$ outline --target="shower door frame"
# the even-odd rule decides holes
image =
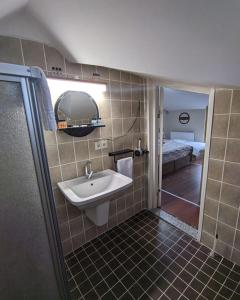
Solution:
[[[1,63],[0,64],[0,81],[20,83],[27,124],[35,168],[43,212],[44,218],[54,270],[59,292],[61,299],[70,299],[69,292],[67,286],[67,277],[64,263],[64,259],[59,230],[51,182],[45,146],[43,130],[39,112],[34,83],[34,79],[39,79],[41,75],[37,69],[23,66]]]

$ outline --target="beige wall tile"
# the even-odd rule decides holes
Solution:
[[[73,137],[62,131],[57,131],[57,139],[58,143],[62,143],[71,142],[73,141]]]
[[[63,57],[55,48],[45,45],[44,46],[46,58],[47,68],[48,71],[55,71],[55,69],[56,67],[62,69],[57,71],[64,72],[65,72],[64,62],[64,58]]]
[[[69,74],[71,74],[79,76],[79,78],[82,78],[82,66],[81,64],[69,62],[68,60],[65,61],[66,65],[66,72]]]
[[[43,69],[44,70],[46,70],[46,65],[44,55],[44,51],[43,44],[41,43],[36,42],[27,40],[22,40],[22,44],[23,52],[24,57],[25,65],[30,66],[37,66]]]
[[[77,174],[76,163],[71,163],[69,164],[63,165],[61,166],[62,172],[63,180],[69,180],[77,177]]]
[[[214,115],[213,120],[212,133],[212,137],[225,137],[227,136],[228,122],[229,116],[227,115]]]
[[[233,248],[233,250],[231,260],[235,263],[239,265],[240,265],[240,251],[237,250]]]
[[[224,171],[223,181],[227,183],[229,183],[235,185],[240,185],[240,164],[230,163],[226,162],[225,164]]]
[[[109,100],[104,100],[99,103],[99,113],[101,118],[104,119],[110,119],[111,117],[111,101]]]
[[[236,230],[235,240],[234,245],[235,248],[240,251],[240,231],[238,230]]]
[[[216,225],[216,220],[213,220],[215,219],[209,217],[206,215],[204,215],[203,230],[205,232],[214,236],[215,235]]]
[[[61,224],[66,223],[68,220],[67,212],[66,207],[66,205],[62,205],[64,206],[60,206],[56,208],[56,211],[58,219],[58,223]]]
[[[214,237],[211,235],[203,231],[201,237],[201,243],[202,243],[209,248],[212,249],[214,241]]]
[[[47,154],[49,167],[51,167],[59,165],[59,157],[58,152],[57,145],[48,145],[46,149],[47,150]]]
[[[210,156],[211,158],[223,160],[224,158],[226,143],[226,139],[214,138],[212,138],[211,141]]]
[[[233,94],[232,103],[231,112],[234,113],[240,113],[240,90],[233,90]]]
[[[106,127],[101,128],[101,138],[112,138],[112,124],[111,119],[103,119],[102,121],[105,126]]]
[[[228,137],[231,138],[240,138],[240,114],[238,115],[231,115],[230,117],[229,132]]]
[[[140,102],[132,102],[132,116],[135,117],[140,117]]]
[[[90,140],[89,143],[89,151],[90,159],[93,158],[102,156],[102,152],[101,148],[100,150],[95,150],[95,143],[99,140]]]
[[[50,145],[55,145],[57,143],[56,136],[55,132],[51,131],[48,131],[44,130],[44,137],[45,143],[47,146]]]
[[[82,213],[82,211],[77,208],[78,207],[72,205],[67,199],[66,201],[67,205],[66,205],[69,221],[76,218],[80,217]]]
[[[113,158],[108,156],[103,156],[103,169],[114,169],[114,165]]]
[[[209,162],[208,174],[208,178],[217,180],[221,180],[222,176],[223,165],[223,161],[216,160],[210,159]]]
[[[69,223],[71,234],[73,236],[80,234],[83,230],[84,229],[83,226],[83,219],[81,214],[79,217],[72,219]]]
[[[218,219],[219,221],[224,223],[230,226],[235,227],[236,225],[237,218],[238,214],[238,210],[227,205],[220,203],[219,208],[219,212]]]
[[[60,188],[55,188],[53,191],[54,196],[55,204],[57,207],[63,205],[65,205],[65,199],[62,193],[59,189]]]
[[[21,51],[21,47],[20,40],[16,38],[0,36],[0,60],[2,63],[21,64],[19,65],[23,64],[23,59]]]
[[[230,109],[230,104],[232,92],[232,90],[228,90],[225,89],[221,90],[217,90],[215,91],[214,108],[214,113],[217,114],[229,113]]]
[[[96,66],[91,65],[87,65],[83,64],[82,67],[83,78],[86,79],[91,79],[91,81],[94,77],[93,74],[96,73],[97,69],[96,71]]]
[[[130,101],[122,101],[122,108],[123,118],[127,118],[131,117],[132,113],[131,108],[132,110],[132,105]]]
[[[226,159],[227,161],[236,162],[240,163],[240,140],[234,140],[228,139],[227,144]]]
[[[219,240],[217,240],[216,245],[216,252],[221,255],[228,259],[230,259],[231,255],[231,250],[232,248],[228,245]]]
[[[219,240],[229,245],[232,245],[233,243],[234,234],[235,230],[229,226],[226,225],[220,222],[218,222],[217,225],[217,232]]]
[[[122,100],[131,101],[132,97],[132,93],[131,84],[123,83],[121,83],[121,94]]]
[[[130,82],[131,80],[131,74],[127,72],[121,71],[120,78],[121,76],[121,81],[126,82]]]
[[[63,253],[65,255],[66,255],[70,254],[73,250],[72,244],[72,240],[70,239],[64,241],[62,241]]]
[[[72,236],[72,241],[73,249],[77,249],[82,246],[85,242],[85,237],[83,233],[79,234],[75,236]]]
[[[214,200],[207,198],[206,197],[204,208],[204,213],[211,217],[215,219],[217,218],[218,206],[218,202]]]
[[[112,101],[112,118],[122,118],[122,101]]]
[[[63,143],[65,144],[60,144],[58,145],[60,160],[61,164],[65,164],[67,163],[74,162],[75,160],[74,152],[73,143]]]
[[[120,83],[118,82],[111,82],[110,86],[111,94],[111,99],[114,100],[121,100],[121,92]]]
[[[110,70],[110,80],[119,81],[120,81],[120,71],[119,70],[111,69]]]
[[[86,141],[81,141],[79,142],[75,142],[74,144],[76,156],[76,160],[78,161],[85,160],[89,159],[89,153],[88,142]]]
[[[118,137],[122,135],[123,134],[122,129],[122,119],[114,119],[112,120],[113,128],[113,137]]]
[[[60,224],[59,228],[60,230],[61,241],[62,239],[63,241],[68,239],[70,238],[70,234],[68,222]]]
[[[78,175],[79,177],[81,176],[85,176],[85,166],[88,160],[84,160],[86,161],[77,162]]]
[[[50,168],[50,176],[53,188],[55,188],[57,185],[57,183],[62,181],[60,167],[58,166],[59,167],[54,167]]]
[[[220,193],[221,183],[210,179],[207,180],[206,197],[212,198],[210,199],[218,200],[219,198]]]
[[[97,74],[98,72],[100,76],[100,80],[101,79],[109,80],[110,75],[109,73],[109,69],[104,67],[100,67],[98,66],[96,67],[97,69]]]
[[[238,208],[240,205],[240,188],[224,183],[222,185],[221,199],[220,200],[221,202],[232,206],[236,208]]]
[[[113,150],[113,142],[108,140],[107,143],[107,148],[102,149],[102,155],[108,155],[110,151],[111,153]]]
[[[102,157],[98,157],[100,158],[95,158],[91,159],[92,165],[92,170],[95,172],[102,171],[103,169]]]

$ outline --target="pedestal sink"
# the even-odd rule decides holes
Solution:
[[[109,202],[104,199],[108,196],[114,193],[127,188],[132,184],[132,179],[114,171],[109,169],[100,172],[94,173],[91,179],[87,179],[85,176],[61,182],[58,183],[59,188],[66,198],[75,206],[82,210],[85,210],[86,215],[92,222],[98,226],[102,226],[108,222]]]

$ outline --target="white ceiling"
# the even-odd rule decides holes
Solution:
[[[0,23],[0,34],[13,34],[45,42],[49,42],[58,47],[73,60],[77,62],[107,66],[146,74],[172,80],[205,85],[240,85],[240,0],[234,0],[125,0],[121,1],[117,0],[29,0],[24,13],[19,11],[17,16],[15,10],[27,3],[23,0],[0,1],[0,12],[4,7],[5,11],[0,17],[9,14]],[[20,26],[30,18],[30,26]],[[15,12],[11,17],[9,12]],[[10,1],[11,5],[5,5]],[[34,25],[33,19],[37,21]]]
[[[208,104],[208,99],[209,95],[207,94],[198,93],[185,91],[177,90],[168,88],[164,88],[164,110],[170,111],[183,110],[201,109],[205,109]]]

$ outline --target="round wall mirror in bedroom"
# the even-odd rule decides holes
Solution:
[[[84,136],[90,133],[97,127],[101,127],[102,126],[98,123],[99,119],[99,112],[98,107],[94,99],[88,94],[84,92],[78,91],[66,91],[59,97],[55,105],[55,114],[57,123],[59,124],[64,123],[64,127],[59,129],[71,135],[79,137]]]

